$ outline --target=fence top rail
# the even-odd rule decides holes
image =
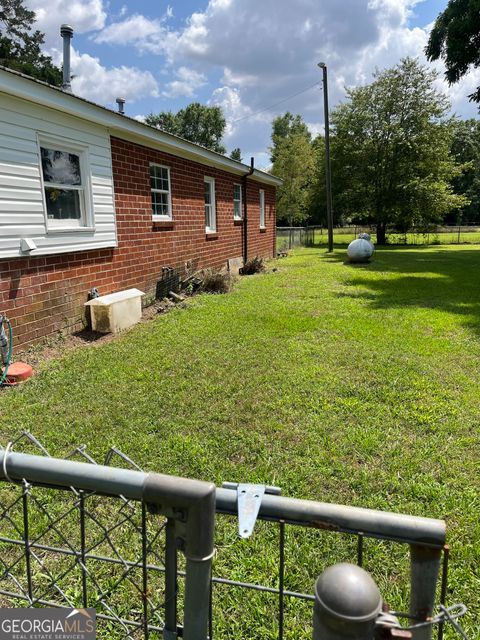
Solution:
[[[378,510],[305,500],[270,494],[264,494],[258,515],[260,519],[281,520],[315,528],[350,533],[360,533],[368,537],[375,537],[413,544],[441,547],[445,544],[446,526],[444,521],[425,517],[413,516]],[[235,515],[237,510],[236,492],[230,489],[216,488],[216,508],[217,512]]]
[[[194,507],[214,491],[214,486],[210,483],[165,475],[125,469],[10,451],[0,449],[0,479],[18,483],[24,481],[54,487],[89,491],[171,506]],[[361,508],[292,498],[269,494],[265,494],[260,507],[259,515],[261,519],[280,520],[327,530],[356,533],[414,544],[441,547],[445,542],[445,522],[440,520]],[[237,492],[231,489],[215,488],[216,512],[234,515],[238,513]]]

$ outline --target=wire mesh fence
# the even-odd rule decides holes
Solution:
[[[13,449],[42,455],[53,466],[63,461],[53,458],[31,434],[24,434],[2,451],[0,497],[0,605],[9,606],[93,607],[97,612],[97,637],[111,640],[187,636],[184,629],[189,614],[187,588],[192,552],[185,549],[189,519],[182,503],[178,509],[153,508],[146,495],[133,489],[128,496],[104,487],[123,487],[117,479],[120,470],[134,470],[134,484],[145,475],[130,458],[113,448],[100,468],[82,446],[65,459],[85,461],[100,471],[99,491],[92,490],[87,467],[82,465],[78,483],[55,487],[46,464],[33,480],[23,477],[23,470],[39,456],[27,456],[24,466],[15,463]],[[443,569],[441,584],[435,588],[438,602],[445,603],[448,555],[443,545],[443,522],[292,499],[266,494],[262,500],[254,535],[246,541],[238,536],[240,515],[236,489],[216,489],[215,557],[212,576],[209,580],[208,638],[311,638],[314,579],[327,567],[340,560],[353,562],[371,571],[390,607],[399,611],[425,607],[425,599],[412,577],[420,566],[422,589],[426,589],[429,563],[434,556],[433,594],[442,551]],[[172,491],[185,491],[174,482]],[[439,625],[438,638],[443,638],[443,625]],[[212,559],[195,557],[194,563]],[[421,556],[416,566],[414,550]],[[202,538],[203,528],[193,533]]]
[[[480,225],[462,225],[460,226],[433,226],[427,229],[412,228],[408,233],[401,233],[392,229],[387,232],[387,240],[390,245],[418,245],[422,246],[431,245],[458,244],[480,244]],[[328,242],[327,230],[320,226],[308,226],[304,227],[277,227],[276,234],[277,241],[276,245],[278,254],[296,247],[327,246]],[[369,233],[374,243],[376,242],[376,232],[374,227],[355,225],[334,228],[334,243],[338,246],[346,246],[361,233]]]
[[[122,496],[104,496],[70,487],[61,492],[23,480],[18,486],[13,484],[3,485],[0,495],[0,571],[0,603],[5,606],[93,607],[97,612],[98,638],[160,638],[165,625],[166,590],[165,585],[165,565],[167,518],[148,512],[145,504],[129,500]],[[123,463],[126,468],[139,469],[126,457],[114,448],[105,462]],[[77,448],[67,459],[79,459],[96,464],[83,448]],[[20,439],[45,453],[39,443],[29,435]]]

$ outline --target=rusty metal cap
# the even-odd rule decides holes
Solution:
[[[368,622],[375,619],[381,610],[382,604],[382,599],[377,586],[371,576],[363,569],[355,565],[347,563],[340,563],[326,569],[318,578],[315,587],[315,598],[317,606],[329,616],[339,621],[357,623]]]

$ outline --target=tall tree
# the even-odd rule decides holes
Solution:
[[[276,154],[278,146],[290,136],[298,134],[304,136],[309,143],[311,140],[311,135],[306,124],[301,115],[294,115],[287,111],[286,113],[275,118],[272,123],[272,135],[271,133],[272,145],[270,148],[271,158],[273,164],[276,160]]]
[[[197,103],[193,103],[175,113],[169,111],[156,114],[151,113],[145,118],[146,123],[195,143],[222,154],[226,154],[226,149],[221,143],[226,125],[226,121],[220,106],[208,106]]]
[[[480,223],[480,121],[473,119],[455,121],[453,125],[453,136],[451,148],[451,154],[457,163],[463,166],[462,173],[454,177],[452,182],[455,193],[465,196],[469,202],[459,210],[451,212],[447,218],[447,222],[454,224],[460,221]]]
[[[35,22],[35,13],[24,6],[23,0],[0,0],[0,64],[7,67],[57,86],[62,84],[62,71],[54,65],[51,58],[40,51],[44,41],[44,34],[37,30],[33,31],[33,26]]]
[[[372,84],[347,91],[347,103],[336,108],[332,114],[332,122],[335,129],[336,167],[342,174],[339,179],[342,186],[337,205],[344,213],[356,215],[376,225],[378,244],[386,243],[387,224],[403,231],[414,225],[418,226],[442,219],[446,212],[465,205],[465,198],[453,193],[451,179],[460,172],[449,154],[452,134],[452,122],[447,116],[449,105],[446,97],[434,88],[436,74],[412,59],[404,59],[396,66],[375,75]]]
[[[446,66],[446,78],[450,84],[458,82],[468,71],[470,67],[476,68],[480,67],[480,0],[449,0],[447,7],[437,18],[431,31],[426,49],[427,59],[432,60],[443,59]],[[480,85],[469,97],[472,101],[480,103]]]
[[[304,222],[308,216],[308,194],[312,184],[315,167],[315,154],[309,141],[303,133],[294,133],[289,135],[277,145],[275,153],[275,161],[272,168],[273,174],[283,179],[283,184],[277,189],[277,222],[290,225],[290,226]]]
[[[323,135],[318,135],[311,144],[315,160],[315,164],[313,178],[307,194],[307,211],[309,223],[327,226],[327,202],[326,187],[325,164],[325,140]],[[341,184],[342,172],[341,167],[337,168],[337,158],[335,152],[336,141],[333,130],[330,136],[331,158],[332,194],[334,203],[333,212],[333,223],[337,224],[345,222],[341,207],[337,206],[339,195],[342,191],[342,182]]]

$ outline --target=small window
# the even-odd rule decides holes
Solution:
[[[151,201],[152,199],[152,218],[159,219],[168,220],[172,219],[171,193],[170,182],[170,168],[161,165],[151,164],[150,169]]]
[[[214,178],[204,177],[204,190],[205,212],[205,222],[206,232],[209,233],[216,232],[216,221],[215,198],[215,182]]]
[[[260,228],[265,228],[265,194],[264,190],[260,190],[259,192],[260,218]]]
[[[234,184],[234,193],[233,197],[234,209],[234,220],[242,220],[242,186],[239,184]]]
[[[85,177],[82,159],[83,153],[72,149],[62,149],[53,144],[48,146],[40,145],[41,165],[48,227],[55,229],[83,227],[87,226],[88,222],[85,193]]]

